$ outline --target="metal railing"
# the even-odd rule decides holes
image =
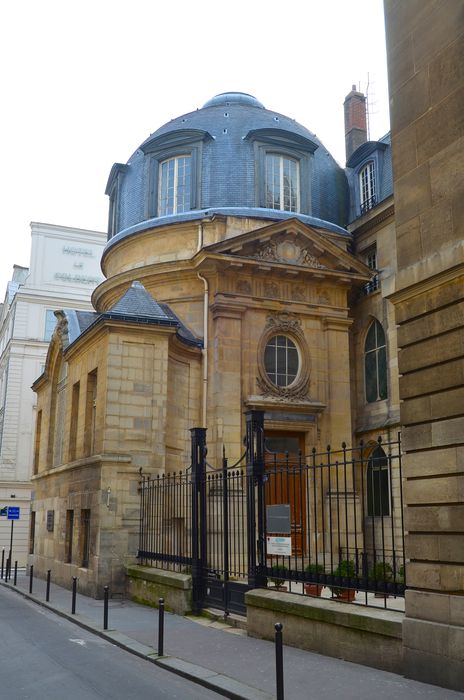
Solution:
[[[252,476],[239,462],[229,467],[225,455],[219,468],[215,469],[200,460],[195,468],[163,476],[141,477],[140,488],[141,508],[138,557],[141,564],[180,572],[191,571],[200,582],[197,588],[199,599],[217,583],[215,595],[228,595],[228,588],[240,583],[253,587],[265,585],[267,581],[289,583],[291,592],[319,595],[322,587],[335,599],[345,599],[347,591],[359,591],[379,597],[404,595],[405,583],[401,456],[400,435],[396,441],[384,443],[380,440],[349,449],[344,443],[339,451],[328,447],[322,454],[313,450],[309,456],[270,453],[263,450],[263,468]],[[268,506],[286,503],[289,514],[289,528],[284,532],[266,532],[265,514]],[[268,552],[270,539],[283,537],[289,550],[278,555]]]
[[[340,451],[332,451],[330,447],[323,453],[313,452],[309,458],[272,455],[267,455],[265,494],[266,503],[287,502],[291,504],[291,554],[287,556],[269,556],[266,550],[266,576],[270,579],[300,582],[309,594],[320,595],[320,587],[329,587],[332,597],[344,599],[346,590],[371,592],[380,596],[402,596],[405,590],[404,543],[404,529],[402,501],[401,445],[399,435],[397,441],[388,443],[379,442],[348,449],[345,444]]]

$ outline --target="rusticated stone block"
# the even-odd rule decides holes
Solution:
[[[431,204],[431,197],[429,167],[428,163],[424,163],[395,182],[395,196],[396,222],[397,226],[400,226],[414,217],[428,209]],[[401,257],[399,247],[398,249],[398,257],[399,269],[411,263]],[[414,259],[417,260],[417,244]],[[400,234],[398,231],[398,246]]]
[[[461,359],[451,361],[439,366],[439,372],[436,367],[425,368],[399,378],[400,386],[400,390],[403,400],[428,393],[442,391],[464,383],[464,364]]]
[[[464,130],[464,111],[461,107],[464,103],[464,86],[452,93],[424,115],[416,124],[417,144],[418,162],[425,164],[429,159],[440,151],[459,139],[462,135]]]
[[[464,355],[464,326],[449,331],[445,334],[422,341],[420,345],[420,353],[416,345],[408,347],[402,348],[399,357],[399,371],[404,374],[427,366],[449,361],[457,357]]]
[[[461,501],[464,501],[464,478],[460,475],[445,475],[442,477],[422,479],[407,480],[404,486],[404,494],[405,502],[409,505],[432,504],[441,504],[449,502],[453,503]]]
[[[449,504],[445,505],[428,505],[417,508],[406,508],[405,515],[405,528],[411,532],[418,531],[462,532],[464,527],[464,505],[458,504]]]
[[[417,152],[415,130],[414,124],[403,129],[398,135],[396,141],[393,145],[392,149],[393,159],[393,166],[396,177],[400,178],[408,173],[417,167]]]

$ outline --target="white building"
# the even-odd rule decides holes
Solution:
[[[31,389],[32,382],[43,372],[49,341],[56,325],[55,309],[69,307],[86,310],[91,308],[90,298],[94,288],[104,279],[100,267],[100,260],[107,234],[100,232],[32,222],[30,268],[14,266],[12,280],[8,282],[4,302],[0,306],[0,509],[10,506],[20,506],[20,519],[14,522],[13,535],[13,561],[17,560],[19,565],[25,565],[28,551],[29,521],[34,434],[35,430],[35,395]],[[0,551],[5,548],[5,562],[10,548],[11,521],[4,514],[0,518]]]

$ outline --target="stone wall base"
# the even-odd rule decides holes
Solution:
[[[464,691],[464,596],[460,596],[418,591],[406,591],[406,615],[403,625],[404,659],[404,674],[410,678],[460,691]]]
[[[274,640],[274,625],[277,621],[283,624],[283,636],[284,644],[330,656],[396,673],[403,674],[402,622],[404,617],[402,613],[340,603],[331,600],[315,599],[282,592],[276,593],[270,590],[252,590],[246,594],[248,629],[248,636]]]
[[[127,595],[133,601],[154,607],[158,606],[159,598],[163,598],[165,603],[165,609],[180,615],[184,615],[190,613],[192,609],[191,580],[191,575],[171,572],[153,568],[134,565],[127,568]]]

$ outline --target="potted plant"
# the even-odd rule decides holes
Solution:
[[[353,560],[341,560],[332,575],[341,577],[354,578],[356,574],[355,565]],[[342,588],[339,586],[331,586],[332,593],[337,598],[351,603],[355,598],[356,592],[354,589],[346,588]]]
[[[283,565],[277,565],[272,567],[273,574],[269,579],[274,583],[274,587],[278,590],[283,591],[287,591],[287,586],[282,585],[286,579],[287,567]]]
[[[304,590],[306,595],[317,596],[321,596],[323,585],[318,583],[310,582],[304,583]],[[309,573],[317,574],[326,573],[323,565],[315,563],[310,563],[305,567],[305,571]]]
[[[393,580],[393,571],[391,566],[389,563],[382,560],[383,561],[377,561],[369,572],[369,579],[373,581],[388,582]],[[380,591],[375,591],[375,597],[386,598],[390,595],[388,593]]]

